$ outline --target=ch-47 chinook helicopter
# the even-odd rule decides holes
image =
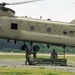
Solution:
[[[24,17],[19,17],[15,16],[15,11],[11,9],[5,7],[5,5],[14,5],[18,4],[27,3],[38,1],[41,1],[39,0],[34,0],[30,1],[15,3],[0,3],[0,38],[3,38],[8,40],[9,43],[9,40],[14,40],[15,44],[17,40],[18,41],[29,42],[33,48],[34,49],[37,51],[39,50],[39,46],[38,45],[36,46],[32,46],[34,42],[35,43],[43,43],[47,44],[47,46],[48,48],[50,44],[54,45],[58,45],[56,46],[60,45],[64,47],[67,46],[75,46],[75,20],[72,21],[68,23],[69,22],[67,22],[51,21],[50,19],[46,20],[41,19],[37,19]],[[25,42],[24,45],[21,46],[21,49],[25,49],[26,47]]]

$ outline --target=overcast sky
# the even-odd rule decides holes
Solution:
[[[16,16],[27,16],[35,18],[40,18],[41,15],[44,19],[45,19],[49,18],[53,20],[60,21],[70,22],[71,20],[75,19],[75,0],[41,0],[43,1],[39,1],[31,3],[18,5],[6,6],[7,7],[8,7],[16,11]],[[8,2],[6,3],[10,2],[8,3],[16,2],[27,1],[31,1],[29,0],[0,0],[0,2]]]

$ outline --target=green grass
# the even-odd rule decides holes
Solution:
[[[21,60],[25,59],[25,56],[23,55],[0,55],[0,59],[5,60]]]
[[[34,69],[30,68],[8,68],[0,67],[0,75],[75,75],[75,73],[69,72],[65,72],[53,70],[51,70],[43,68],[32,68]]]
[[[4,60],[25,60],[25,55],[0,55],[0,61],[1,59]],[[75,63],[75,56],[68,56],[64,57],[66,58],[69,64],[70,63]],[[37,58],[50,58],[50,56],[37,56]],[[62,56],[59,56],[58,58],[63,58],[61,59],[65,58]]]
[[[75,56],[66,56],[67,62],[70,63],[75,63]]]

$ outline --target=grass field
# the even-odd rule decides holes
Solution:
[[[39,67],[41,68],[32,68],[34,69],[30,68],[2,68],[4,67],[0,68],[0,75],[75,75],[75,73],[69,72],[65,72],[53,70],[46,69]]]

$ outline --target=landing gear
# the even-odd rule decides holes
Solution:
[[[20,49],[27,52],[24,53],[26,53],[25,56],[26,59],[25,64],[27,64],[27,61],[29,65],[33,65],[35,61],[37,52],[38,51],[40,50],[40,46],[39,48],[38,44],[33,45],[33,42],[30,42],[30,48],[28,48],[28,47],[24,42],[24,46],[23,44]],[[31,54],[33,54],[33,58],[31,60]]]
[[[19,48],[24,51],[27,49],[27,45],[23,45]]]
[[[51,45],[47,44],[47,48],[50,48],[50,46]]]
[[[30,61],[31,63],[29,64],[34,65],[36,65],[36,57],[37,51],[41,50],[40,49],[40,46],[39,48],[38,44],[33,45],[32,41],[31,43],[30,41],[30,56],[32,53],[33,57]]]
[[[33,51],[39,51],[40,49],[40,48],[37,44],[33,46]]]
[[[34,59],[36,59],[36,55],[38,50],[39,52],[40,48],[37,44],[33,46],[33,55]]]
[[[37,50],[38,52],[40,50],[40,48],[37,43],[36,45],[35,43],[34,47],[32,42],[30,43],[31,47],[30,49],[31,53],[32,55],[33,53],[33,59],[36,59]]]
[[[63,46],[64,52],[63,50],[64,56],[64,60],[65,58],[65,45]]]

